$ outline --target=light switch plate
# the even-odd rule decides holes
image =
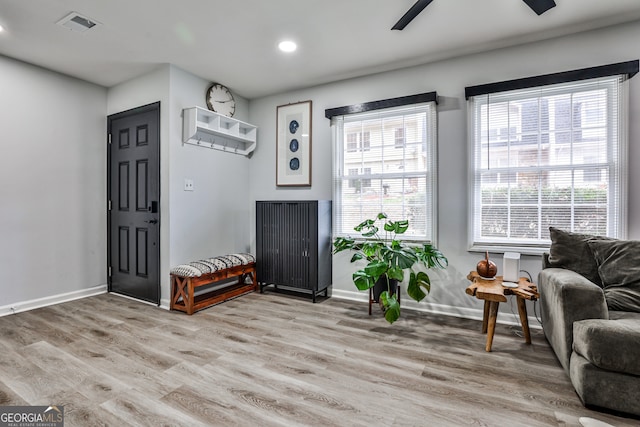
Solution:
[[[194,183],[192,179],[185,179],[184,184],[184,191],[194,191]]]

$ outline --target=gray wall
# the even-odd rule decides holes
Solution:
[[[349,80],[253,100],[250,104],[250,122],[260,127],[259,147],[251,161],[250,188],[250,202],[266,199],[332,199],[332,175],[331,134],[328,120],[324,118],[324,109],[437,90],[441,101],[438,110],[439,224],[437,245],[450,259],[450,266],[446,271],[433,273],[434,284],[431,295],[419,307],[481,319],[481,303],[463,293],[468,283],[465,277],[481,258],[481,254],[467,252],[468,190],[468,153],[466,106],[463,87],[474,85],[600,65],[640,58],[640,26],[635,23],[509,48]],[[276,106],[309,99],[313,100],[313,187],[301,189],[276,188],[275,183],[275,116]],[[640,121],[632,119],[640,114],[640,76],[630,82],[630,149],[629,182],[638,182],[640,175]],[[364,299],[355,289],[350,277],[354,267],[348,263],[349,254],[334,257],[333,294],[347,298]],[[640,199],[637,190],[630,190],[629,233],[631,238],[640,238]],[[536,278],[540,268],[540,256],[524,256],[520,266]],[[501,254],[494,254],[493,258],[501,269]],[[509,312],[515,309],[503,303],[502,311]]]
[[[10,312],[12,307],[19,311],[37,306],[104,291],[106,284],[106,89],[98,86],[5,57],[0,56],[0,235],[0,315]]]
[[[164,64],[152,72],[110,88],[108,94],[108,112],[111,114],[159,101],[161,106],[161,305],[169,307],[169,270],[173,266],[186,262],[233,252],[249,250],[249,206],[247,202],[249,183],[249,159],[243,156],[182,144],[182,109],[197,106],[206,108],[205,93],[210,82],[195,76],[173,65]],[[236,95],[237,106],[235,117],[246,121],[248,113],[248,101]],[[190,192],[183,191],[185,178],[193,179],[195,191]]]

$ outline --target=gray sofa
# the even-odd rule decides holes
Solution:
[[[622,412],[640,416],[640,241],[625,241],[563,231],[552,227],[550,231],[552,243],[549,253],[543,256],[543,269],[538,276],[538,283],[543,329],[546,337],[583,403],[588,406]]]

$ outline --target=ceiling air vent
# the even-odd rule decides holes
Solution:
[[[56,23],[70,30],[78,32],[84,32],[95,27],[95,26],[100,25],[97,21],[82,15],[76,12],[72,12]]]

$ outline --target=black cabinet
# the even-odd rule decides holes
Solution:
[[[313,302],[315,302],[317,294],[323,292],[327,295],[327,290],[332,280],[332,261],[331,224],[332,218],[331,201],[256,201],[256,259],[257,277],[261,293],[265,286],[273,285],[277,289],[279,285],[311,293]]]

